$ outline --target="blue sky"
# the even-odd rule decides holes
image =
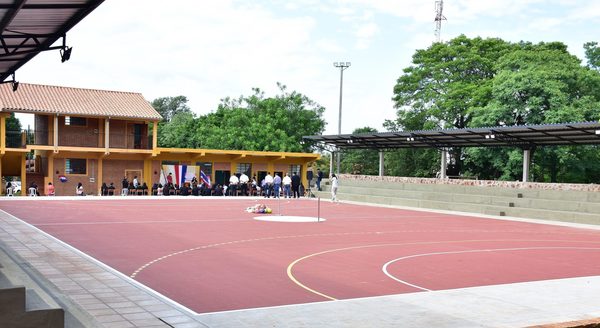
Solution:
[[[221,98],[251,94],[251,87],[259,87],[272,96],[277,92],[276,82],[280,82],[325,106],[326,134],[336,134],[338,128],[339,71],[332,64],[336,61],[348,61],[353,64],[344,73],[342,133],[351,133],[354,129],[367,126],[383,131],[382,123],[397,116],[391,100],[393,86],[405,67],[409,66],[415,50],[428,47],[434,39],[435,0],[347,0],[329,1],[303,0],[217,1],[173,0],[168,2],[155,0],[107,0],[67,35],[68,44],[74,47],[70,61],[61,64],[59,54],[54,51],[39,55],[17,72],[17,80],[21,82],[113,90],[141,92],[149,102],[157,97],[186,95],[193,111],[201,115],[215,110]],[[448,40],[461,34],[471,37],[497,37],[511,41],[561,41],[569,46],[569,51],[583,60],[583,42],[599,41],[600,1],[581,0],[445,0],[441,40]]]

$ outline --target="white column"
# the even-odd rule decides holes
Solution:
[[[58,131],[59,124],[58,123],[59,119],[58,115],[56,115],[54,116],[53,127],[53,141],[54,153],[58,153],[58,148],[59,144],[58,139],[59,134]]]
[[[334,173],[333,168],[333,161],[334,153],[333,151],[329,154],[331,154],[330,161],[330,174],[328,175],[332,176],[330,175]]]
[[[104,138],[105,148],[105,153],[107,154],[109,153],[110,139],[110,118],[105,118],[104,124],[105,122],[104,132],[105,134]]]
[[[527,149],[524,149],[523,154],[523,176],[522,181],[524,182],[528,182],[530,173],[531,150]]]
[[[447,169],[447,151],[446,149],[442,149],[441,154],[441,162],[440,179],[446,179],[447,177],[446,173]]]
[[[381,151],[379,153],[379,175],[380,177],[384,176],[384,153],[385,152]]]

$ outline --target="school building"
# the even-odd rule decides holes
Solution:
[[[274,173],[298,172],[306,186],[306,172],[310,164],[318,159],[320,155],[311,153],[271,152],[228,150],[174,148],[160,148],[157,144],[157,133],[158,123],[162,118],[159,114],[140,93],[110,91],[21,83],[14,93],[9,84],[0,84],[0,175],[3,179],[9,177],[20,177],[22,194],[26,194],[27,187],[35,181],[42,196],[49,181],[55,186],[56,195],[74,195],[77,184],[82,182],[86,194],[98,195],[103,182],[108,184],[112,182],[119,188],[124,175],[131,181],[135,175],[141,183],[146,182],[148,186],[160,182],[161,165],[185,165],[200,166],[203,172],[210,177],[212,183],[227,184],[230,175],[243,172],[260,180],[267,172]],[[34,128],[16,131],[8,128],[6,122],[11,113],[28,113],[34,115]]]

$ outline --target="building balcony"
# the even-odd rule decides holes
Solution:
[[[6,148],[27,148],[27,146],[31,146],[30,148],[35,149],[35,146],[54,146],[54,135],[50,132],[46,130],[24,130],[22,131],[6,131]],[[63,147],[100,148],[105,149],[105,134],[92,130],[86,130],[79,132],[70,131],[67,133],[59,133],[57,147]],[[152,136],[137,134],[129,134],[109,133],[109,149],[129,149],[152,150]]]

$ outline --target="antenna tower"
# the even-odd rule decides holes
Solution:
[[[435,42],[439,42],[441,41],[440,37],[442,20],[446,20],[446,18],[443,14],[443,0],[439,0],[435,1],[435,7],[436,11],[435,24],[436,25],[435,30]]]

